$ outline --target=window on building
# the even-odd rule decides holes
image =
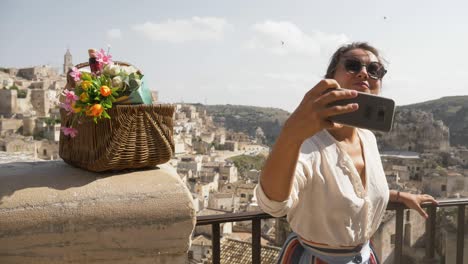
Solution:
[[[47,156],[47,150],[45,149],[43,149],[43,155],[46,156]]]
[[[390,241],[393,246],[395,243],[395,234],[392,234],[390,238],[391,241]]]
[[[241,194],[241,198],[246,198],[246,195],[245,194]]]
[[[446,191],[446,185],[442,185],[441,187],[441,191]]]
[[[406,221],[410,221],[410,210],[407,210],[406,213]]]

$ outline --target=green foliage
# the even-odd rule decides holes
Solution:
[[[14,84],[8,89],[13,90],[17,90],[18,92],[19,88],[15,85]]]
[[[252,156],[245,155],[242,155],[233,157],[227,159],[233,162],[237,168],[240,175],[245,176],[248,171],[253,169],[257,170],[261,170],[266,160],[266,157],[262,155]]]
[[[60,124],[60,119],[56,119],[52,118],[48,117],[50,118],[47,118],[43,121],[48,125]]]
[[[27,90],[18,90],[17,97],[18,98],[26,98],[27,96]]]

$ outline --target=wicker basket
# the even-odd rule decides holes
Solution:
[[[83,116],[74,121],[80,124],[74,127],[78,130],[78,136],[71,138],[61,133],[59,145],[59,155],[67,163],[90,171],[99,172],[113,170],[133,169],[150,167],[167,162],[171,157],[174,151],[173,132],[173,122],[174,106],[170,105],[114,105],[108,112],[110,119],[102,118],[95,124],[92,118]],[[72,123],[73,115],[68,115],[66,111],[61,108],[61,125],[69,127]],[[78,64],[77,68],[87,67],[88,63]],[[73,87],[69,80],[66,86]]]

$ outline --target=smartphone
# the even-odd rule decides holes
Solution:
[[[346,105],[352,103],[357,103],[359,106],[358,110],[352,112],[329,117],[329,120],[340,124],[384,132],[389,132],[392,128],[395,110],[395,102],[391,99],[362,92],[358,92],[358,96],[351,99],[339,100],[329,104],[329,106],[342,105]],[[331,91],[334,89],[328,89]]]

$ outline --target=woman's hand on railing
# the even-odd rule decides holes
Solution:
[[[399,195],[399,201],[405,204],[408,208],[416,210],[416,211],[427,220],[428,216],[426,212],[421,206],[422,203],[431,203],[437,205],[438,203],[431,195],[425,194],[413,194],[405,192],[400,192]]]

